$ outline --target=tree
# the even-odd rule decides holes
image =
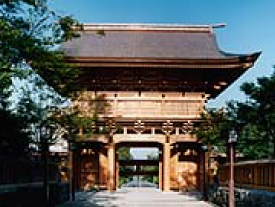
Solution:
[[[159,176],[153,175],[144,175],[143,178],[143,180],[147,181],[151,183],[158,184],[159,182]],[[159,171],[159,166],[145,166],[144,165],[143,170],[150,172],[155,171]],[[153,153],[148,155],[147,156],[147,160],[159,160],[159,156]]]
[[[241,90],[244,92],[248,99],[243,103],[239,102],[235,104],[236,114],[240,114],[237,119],[242,121],[241,122],[245,123],[245,127],[250,126],[250,133],[248,137],[251,140],[247,140],[253,142],[265,152],[260,156],[267,157],[272,155],[275,159],[275,101],[275,90],[274,92],[275,84],[275,72],[270,77],[266,77],[258,78],[256,83],[246,83],[241,86]]]
[[[30,134],[30,126],[34,126],[34,122],[45,120],[48,115],[54,108],[57,109],[58,104],[65,100],[55,94],[55,90],[66,97],[71,97],[76,90],[73,82],[77,76],[78,71],[66,63],[64,54],[56,49],[59,44],[70,39],[79,36],[73,31],[72,27],[82,27],[74,19],[68,16],[61,16],[50,10],[47,0],[4,0],[0,2],[0,69],[0,101],[1,121],[5,126],[10,121],[17,124],[9,125],[12,133],[6,136],[6,131],[1,130],[0,135],[1,140],[0,143],[3,148],[7,142],[10,147],[12,143],[25,143],[23,137],[27,136],[32,137]],[[23,97],[16,110],[11,108],[9,98],[18,84],[22,80],[29,82],[42,90],[36,90],[37,94],[35,97]],[[46,101],[52,104],[33,104],[36,102],[42,103]],[[43,117],[39,112],[44,111]],[[21,148],[25,148],[25,144]]]
[[[228,138],[228,133],[233,127],[238,133],[238,141],[237,150],[247,158],[254,159],[270,157],[275,157],[275,94],[274,90],[275,86],[275,73],[273,73],[271,77],[263,77],[258,79],[256,83],[245,83],[240,87],[247,97],[245,102],[232,101],[227,104],[226,111],[214,109],[207,110],[202,116],[202,122],[195,128],[194,132],[203,142],[207,144],[221,146],[225,145]]]
[[[1,130],[0,137],[0,155],[4,156],[15,157],[24,157],[28,155],[30,151],[29,146],[30,141],[31,143],[30,133],[25,130],[27,128],[27,124],[25,120],[20,117],[16,114],[6,110],[0,108],[0,114],[1,126],[4,126],[3,130]]]
[[[119,178],[119,182],[120,186],[128,182],[129,182],[129,176],[127,176],[127,172],[132,171],[132,166],[119,166],[119,171],[120,175]],[[118,159],[121,160],[132,160],[133,158],[132,153],[131,155],[130,148],[128,147],[120,147],[118,151]]]
[[[118,159],[121,160],[129,160],[133,159],[133,157],[130,151],[130,148],[128,147],[121,147],[120,149],[119,147],[118,154]]]
[[[56,94],[57,92],[67,98],[72,97],[77,90],[74,83],[75,79],[78,74],[78,70],[67,64],[63,53],[57,50],[57,46],[63,42],[78,36],[72,28],[80,26],[77,21],[68,16],[61,16],[52,11],[48,6],[48,0],[2,0],[0,3],[0,96],[0,117],[2,123],[8,124],[9,131],[1,130],[0,135],[0,150],[7,156],[7,150],[11,151],[14,156],[18,155],[18,152],[26,152],[26,148],[30,148],[31,144],[35,144],[39,149],[44,158],[44,183],[45,205],[47,205],[49,192],[48,186],[47,159],[49,144],[53,142],[56,136],[56,131],[59,127],[54,116],[55,112],[66,99]],[[37,89],[35,95],[31,94],[31,90],[24,90],[21,99],[14,109],[11,109],[8,99],[11,95],[18,82],[24,80],[24,84],[30,83],[32,89]]]
[[[73,32],[72,27],[79,24],[69,16],[61,17],[49,9],[47,5],[48,1],[46,0],[15,0],[9,1],[5,0],[0,2],[0,11],[1,15],[0,20],[0,31],[5,31],[0,33],[0,52],[1,56],[0,65],[1,71],[0,75],[1,79],[1,88],[2,92],[10,88],[12,84],[12,78],[17,77],[26,77],[28,71],[24,69],[31,67],[33,71],[34,71],[46,80],[49,85],[53,86],[61,93],[66,94],[71,86],[68,82],[75,74],[76,70],[71,68],[65,61],[64,55],[59,51],[55,50],[57,45],[74,37],[77,37],[77,33]]]
[[[206,145],[211,146],[217,146],[219,150],[219,151],[223,152],[225,148],[224,147],[226,144],[228,136],[229,131],[232,129],[234,124],[232,120],[231,121],[227,115],[227,112],[226,112],[223,107],[222,109],[208,109],[204,111],[201,115],[201,121],[198,125],[194,127],[193,133]]]

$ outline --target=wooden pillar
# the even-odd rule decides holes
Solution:
[[[170,188],[174,190],[174,189],[178,189],[178,148],[175,146],[173,146],[171,150],[170,167]]]
[[[73,150],[74,152],[72,145],[72,143],[69,143],[69,156],[68,160],[69,168],[68,166],[69,170],[69,174],[70,186],[70,197],[73,202],[75,199],[75,176],[74,172],[75,174],[74,163],[74,158],[75,156]]]
[[[75,180],[75,188],[76,192],[78,190],[80,190],[80,168],[81,164],[80,166],[81,162],[80,164],[81,160],[81,150],[78,146],[76,150],[75,149],[74,162],[74,172],[75,178],[74,176]]]
[[[106,189],[107,185],[108,169],[108,163],[107,152],[105,146],[101,148],[99,155],[99,167],[100,165],[99,174],[99,179],[100,189],[103,188],[101,189]]]
[[[160,146],[159,151],[159,189],[162,190],[163,190],[163,147],[161,148]]]
[[[108,149],[108,168],[107,185],[107,189],[110,191],[114,191],[115,189],[115,181],[116,177],[115,172],[115,147],[114,143],[110,143]]]
[[[207,189],[206,182],[206,159],[205,152],[203,151],[201,151],[202,157],[201,163],[202,171],[202,186],[203,198],[206,202],[208,199]]]
[[[170,156],[171,152],[169,151],[171,151],[170,146],[170,142],[166,142],[165,144],[164,142],[163,157],[163,177],[164,175],[163,184],[163,191],[165,192],[169,192],[170,190]]]
[[[119,164],[118,153],[116,153],[115,166],[115,189],[118,189],[119,187]]]

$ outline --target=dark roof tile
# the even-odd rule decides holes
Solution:
[[[225,53],[220,52],[216,42],[215,36],[211,30],[207,31],[203,30],[193,31],[172,30],[174,31],[158,30],[147,31],[141,30],[106,30],[104,35],[97,34],[97,31],[84,31],[80,33],[80,37],[68,42],[64,43],[61,47],[68,57],[99,58],[143,58],[166,59],[220,59],[226,57]]]

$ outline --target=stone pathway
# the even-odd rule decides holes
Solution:
[[[190,207],[211,207],[211,205],[200,200],[199,196],[195,194],[190,194],[174,192],[162,192],[156,189],[148,188],[124,188],[112,193],[107,192],[103,192],[91,193],[93,192],[85,193],[79,193],[77,196],[77,201],[73,202],[68,202],[65,204],[57,206],[59,207],[155,207],[169,207],[173,206]]]

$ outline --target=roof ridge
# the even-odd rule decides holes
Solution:
[[[111,31],[159,31],[189,31],[208,32],[212,32],[213,28],[220,28],[225,26],[225,24],[205,25],[193,25],[173,24],[167,24],[137,23],[85,23],[87,24],[83,24],[84,31],[96,31],[100,30]]]

